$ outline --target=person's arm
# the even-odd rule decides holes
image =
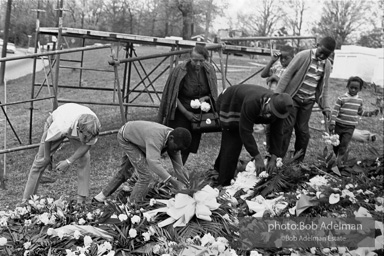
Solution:
[[[329,80],[331,69],[331,64],[329,60],[327,60],[325,66],[326,67],[325,70],[323,80],[322,98],[321,102],[322,103],[318,105],[322,108],[322,112],[323,114],[327,119],[329,122],[331,118],[331,113],[329,103],[329,92],[328,94],[329,88]]]
[[[59,162],[56,166],[56,169],[59,171],[66,171],[70,166],[70,165],[83,156],[88,152],[91,146],[89,145],[81,145],[74,153],[73,155],[68,158],[64,160]]]
[[[274,53],[271,58],[271,59],[264,68],[260,75],[262,78],[266,78],[270,76],[271,76],[271,68],[275,62],[279,59],[279,55],[276,53]]]
[[[271,173],[276,167],[276,159],[279,157],[283,157],[282,147],[283,135],[283,129],[284,119],[277,119],[272,123],[270,125],[270,134],[274,136],[270,136],[270,145],[269,150],[270,158],[267,165],[267,169],[268,173]]]
[[[340,108],[341,107],[343,103],[341,97],[338,97],[338,98],[335,104],[333,109],[331,118],[330,123],[328,128],[331,133],[333,133],[334,129],[335,129],[335,125],[336,119],[339,114]]]

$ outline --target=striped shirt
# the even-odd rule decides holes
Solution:
[[[319,81],[323,78],[324,74],[325,60],[317,60],[316,55],[316,49],[312,49],[312,57],[311,61],[310,66],[300,87],[297,93],[297,96],[303,99],[315,99],[315,97],[316,89],[319,83]]]
[[[341,96],[339,96],[332,112],[332,119],[331,123],[333,124],[338,123],[347,125],[356,126],[358,123],[358,115],[362,116],[366,113],[364,112],[362,106],[363,101],[357,94],[356,96],[352,96],[348,93],[345,94]]]

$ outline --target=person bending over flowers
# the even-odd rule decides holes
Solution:
[[[183,172],[183,166],[180,151],[188,148],[191,142],[191,133],[186,129],[181,127],[173,129],[158,123],[147,121],[128,121],[119,131],[117,137],[118,143],[125,153],[122,163],[121,168],[114,176],[103,190],[99,194],[94,197],[94,201],[101,202],[105,201],[107,197],[117,190],[117,188],[131,177],[136,169],[138,179],[133,188],[130,198],[130,202],[138,202],[144,200],[148,192],[150,182],[152,178],[152,173],[157,174],[164,183],[169,182],[177,190],[182,189],[185,185],[170,175],[164,168],[161,163],[161,155],[166,152],[170,158],[176,174]]]
[[[101,126],[99,121],[95,113],[87,107],[73,103],[69,103],[61,106],[54,110],[46,120],[43,133],[38,151],[29,173],[23,196],[23,202],[27,201],[32,195],[36,194],[40,180],[46,167],[50,164],[51,157],[60,146],[64,139],[68,138],[70,142],[74,147],[75,151],[72,156],[59,162],[56,166],[56,170],[61,171],[67,171],[74,161],[79,161],[79,168],[77,172],[78,178],[77,202],[81,204],[85,202],[85,198],[89,196],[90,178],[90,148],[97,142],[99,133]]]
[[[281,147],[283,132],[283,120],[289,115],[289,111],[293,106],[292,98],[287,93],[275,94],[271,91],[263,87],[249,84],[242,84],[232,86],[224,90],[217,99],[217,108],[219,113],[222,130],[221,144],[219,154],[213,167],[219,172],[218,185],[225,186],[229,185],[234,176],[243,144],[248,152],[255,160],[256,173],[259,174],[266,169],[270,173],[276,166],[276,159],[282,155]],[[270,132],[271,134],[269,152],[270,158],[266,167],[264,161],[259,151],[255,140],[253,136],[253,128],[254,124],[270,124]]]
[[[173,128],[179,127],[183,127],[189,130],[192,136],[191,146],[181,152],[183,164],[185,164],[190,153],[196,153],[199,147],[202,133],[198,131],[193,131],[191,127],[192,122],[199,122],[199,117],[200,109],[192,107],[192,101],[197,99],[201,103],[205,102],[215,104],[217,96],[217,82],[216,73],[214,67],[208,62],[209,56],[208,50],[203,45],[196,45],[191,51],[189,59],[175,67],[169,76],[164,88],[163,94],[158,114],[158,122]]]
[[[355,76],[349,78],[346,86],[348,90],[344,95],[339,96],[335,104],[334,108],[332,112],[332,118],[329,129],[332,134],[334,132],[339,135],[340,144],[333,147],[334,152],[337,157],[337,162],[338,166],[342,166],[342,159],[346,152],[356,126],[358,123],[358,116],[370,116],[374,115],[376,116],[380,111],[377,109],[373,111],[363,111],[363,100],[358,96],[358,92],[362,90],[364,82],[360,77]]]

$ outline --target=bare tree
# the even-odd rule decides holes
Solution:
[[[298,36],[302,35],[302,32],[304,20],[304,14],[309,8],[309,4],[308,0],[290,0],[286,2],[288,6],[284,20],[287,28],[291,31],[292,35]],[[295,43],[296,48],[300,48],[300,40],[296,40]]]
[[[260,36],[266,36],[270,35],[273,31],[277,23],[281,18],[281,0],[260,0],[262,1],[257,1],[257,5],[249,5],[251,6],[255,6],[255,10],[250,13],[249,12],[245,14],[243,13],[238,14],[238,17],[240,25],[241,26],[248,31],[249,34]]]
[[[363,25],[366,20],[365,15],[367,10],[369,6],[365,0],[329,0],[325,2],[322,11],[322,15],[320,21],[317,26],[313,28],[313,32],[321,37],[326,36],[331,36],[336,40],[338,49],[341,45],[345,43],[348,36],[357,31],[359,27]]]

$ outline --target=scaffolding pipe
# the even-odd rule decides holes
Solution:
[[[110,60],[109,63],[110,65],[114,65],[118,63],[122,63],[131,62],[148,59],[151,59],[160,57],[176,55],[188,53],[192,50],[188,49],[185,49],[187,50],[180,50],[166,53],[158,54],[154,54],[141,57],[134,57],[126,59],[116,60]],[[207,46],[206,49],[209,50],[220,49],[223,47],[220,45],[218,46]]]
[[[266,40],[276,40],[295,39],[316,39],[316,37],[312,36],[287,36],[283,37],[227,37],[221,38],[221,41],[240,41],[257,40],[261,40],[259,41]]]
[[[55,97],[53,96],[49,96],[51,97],[46,97],[37,99],[33,99],[20,101],[13,102],[0,104],[0,107],[6,106],[19,104],[31,102],[44,100],[49,99],[51,99]]]
[[[68,49],[51,51],[50,52],[31,54],[23,56],[16,56],[12,57],[0,58],[0,62],[11,61],[16,60],[25,59],[43,56],[50,56],[58,54],[63,54],[81,51],[96,50],[98,49],[109,48],[112,46],[108,44],[109,45],[97,46],[81,47]]]

